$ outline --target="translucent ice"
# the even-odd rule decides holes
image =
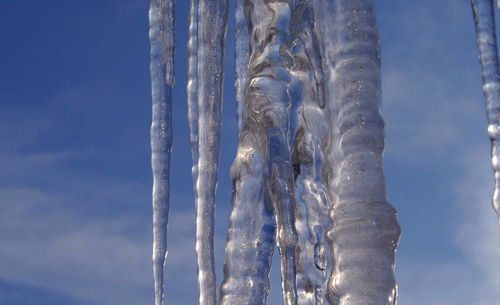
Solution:
[[[214,214],[220,140],[222,92],[224,40],[226,32],[227,0],[212,1],[208,0],[191,0],[189,39],[188,47],[189,51],[189,63],[187,92],[188,96],[188,111],[190,126],[190,138],[192,147],[193,167],[192,171],[195,197],[196,221],[196,246],[198,269],[199,305],[216,305],[216,282],[214,266]]]
[[[330,211],[332,227],[328,234],[331,242],[331,256],[334,263],[328,286],[331,304],[352,305],[374,304],[381,305],[395,304],[397,295],[394,273],[395,251],[400,233],[395,211],[387,201],[384,175],[382,165],[382,156],[384,145],[384,123],[379,110],[381,95],[379,38],[377,31],[374,8],[371,0],[339,0],[335,1],[319,0],[315,3],[317,22],[321,34],[324,68],[327,80],[325,96],[328,102],[332,134],[328,155],[332,172],[327,176],[329,191],[329,197],[332,207]]]
[[[387,305],[396,303],[396,286],[394,276],[394,256],[400,233],[395,211],[387,201],[382,164],[384,141],[384,125],[380,112],[380,50],[372,0],[235,0],[235,63],[239,137],[237,154],[231,170],[233,181],[232,209],[227,239],[220,305],[265,305],[269,289],[269,274],[274,247],[279,249],[284,305]],[[226,28],[227,0],[190,0],[189,63],[187,92],[196,210],[196,248],[198,260],[199,304],[216,305],[213,241],[215,196],[220,138],[224,41]],[[166,233],[168,213],[169,163],[171,144],[171,87],[173,83],[173,3],[165,0],[150,0],[151,73],[153,104],[152,144],[154,232],[153,255],[156,305],[163,304],[163,271],[166,253]],[[474,5],[489,113],[497,111],[490,97],[498,94],[498,62],[491,24],[493,1],[487,9]],[[496,156],[497,126],[494,115],[489,130]],[[489,19],[482,19],[484,9]]]
[[[495,211],[500,215],[500,116],[500,72],[495,29],[494,8],[493,0],[472,0],[472,5],[474,17],[479,55],[482,73],[483,87],[483,91],[486,101],[486,108],[488,123],[488,133],[491,143],[491,151],[492,165],[494,173],[495,187],[492,201]]]
[[[174,80],[173,71],[174,41],[173,37],[174,19],[174,9],[172,0],[149,0],[149,26],[150,54],[150,67],[152,90],[152,114],[151,137],[153,184],[152,196],[153,200],[153,268],[155,299],[155,305],[162,305],[164,296],[163,272],[167,253],[167,232],[169,205],[170,177],[170,155],[172,143],[172,115],[171,111],[172,101],[172,94],[171,89]]]
[[[296,1],[292,8],[292,19],[291,30],[293,39],[291,53],[295,62],[291,68],[291,79],[288,91],[292,101],[291,131],[293,135],[292,144],[292,160],[295,174],[296,228],[298,236],[298,249],[296,273],[297,295],[297,301],[299,305],[328,304],[326,290],[327,279],[331,271],[331,262],[325,233],[329,229],[330,225],[328,214],[329,206],[324,176],[326,162],[324,152],[330,136],[327,111],[324,98],[324,75],[322,67],[320,46],[314,24],[315,15],[311,4],[307,1]]]
[[[221,305],[238,304],[265,304],[269,286],[268,274],[274,241],[280,250],[282,282],[285,304],[394,304],[396,296],[394,274],[394,254],[400,234],[395,211],[387,202],[382,165],[382,154],[384,142],[384,125],[380,113],[380,75],[379,42],[372,3],[368,0],[349,0],[280,1],[248,0],[236,2],[236,87],[241,130],[237,155],[231,171],[233,179],[233,205],[226,249],[225,276],[221,291]]]
[[[244,304],[249,305],[265,304],[269,288],[268,275],[276,237],[276,242],[281,255],[281,268],[285,305],[296,304],[295,276],[297,237],[295,226],[294,174],[290,156],[289,135],[290,114],[289,109],[291,102],[288,92],[288,87],[290,80],[290,70],[293,60],[290,53],[291,41],[289,24],[291,15],[289,3],[285,1],[250,0],[244,2],[244,11],[249,34],[249,61],[246,75],[238,75],[244,85],[244,92],[239,93],[243,101],[241,113],[242,120],[237,155],[231,170],[233,181],[233,209],[230,220],[224,270],[225,276],[221,291],[221,304],[226,305]],[[245,66],[245,46],[237,47],[237,59],[236,68],[240,69]],[[242,29],[240,21],[237,16],[237,28]],[[238,3],[239,12],[241,15],[241,3]]]

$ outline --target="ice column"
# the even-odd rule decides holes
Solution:
[[[331,244],[331,254],[334,264],[329,283],[331,303],[343,305],[387,305],[396,303],[397,292],[394,275],[395,252],[400,234],[400,229],[396,219],[396,211],[387,201],[385,182],[382,165],[382,156],[384,145],[384,123],[380,113],[381,88],[380,71],[380,50],[374,8],[371,0],[338,0],[336,1],[323,1],[323,12],[332,13],[332,25],[323,24],[325,57],[328,67],[328,80],[329,88],[328,97],[332,124],[333,140],[330,146],[330,161],[333,166],[333,175],[329,183],[332,206],[330,213],[333,225],[329,233]]]
[[[289,3],[285,1],[246,0],[244,11],[249,13],[246,17],[250,40],[250,55],[243,97],[242,121],[237,154],[231,170],[233,181],[233,208],[230,220],[224,270],[225,277],[221,290],[221,305],[250,305],[265,304],[269,288],[268,275],[276,237],[276,242],[281,255],[281,268],[285,305],[296,304],[295,274],[297,239],[295,228],[294,178],[289,145],[289,109],[291,101],[288,92],[288,87],[290,80],[290,69],[293,59],[289,51],[291,40],[289,29],[290,15]]]
[[[472,0],[472,5],[474,17],[479,55],[482,73],[483,87],[483,91],[486,101],[486,108],[488,123],[488,133],[491,143],[492,168],[493,166],[495,184],[492,202],[495,210],[500,215],[500,117],[500,76],[498,54],[495,29],[494,8],[494,4],[493,0]]]
[[[167,231],[169,206],[170,174],[170,155],[172,143],[172,116],[171,112],[172,96],[171,88],[174,81],[173,67],[174,45],[174,8],[172,0],[149,0],[149,7],[150,68],[152,91],[152,114],[151,137],[153,184],[152,196],[153,202],[153,268],[155,299],[155,305],[162,305],[164,296],[164,268],[167,251]]]
[[[214,214],[220,139],[222,94],[224,41],[226,32],[227,0],[191,0],[190,21],[190,37],[188,45],[189,55],[188,84],[187,88],[188,98],[188,113],[190,125],[190,138],[192,147],[193,167],[192,171],[194,184],[196,218],[196,246],[198,270],[199,298],[199,305],[216,305],[216,282],[214,266]]]
[[[295,1],[292,7],[292,19],[291,28],[293,40],[291,52],[294,59],[294,63],[291,69],[291,80],[289,88],[289,92],[292,102],[292,114],[291,131],[293,135],[292,158],[295,174],[295,199],[297,206],[296,226],[298,237],[298,249],[296,279],[298,304],[303,305],[329,304],[326,298],[326,286],[328,277],[331,271],[331,261],[329,257],[329,248],[325,233],[330,227],[328,212],[329,208],[328,199],[324,176],[325,160],[324,151],[330,136],[327,111],[324,98],[324,74],[322,68],[320,46],[315,27],[315,13],[308,0]]]

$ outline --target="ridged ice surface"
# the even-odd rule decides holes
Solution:
[[[174,25],[174,13],[173,0],[149,0],[149,29],[150,51],[150,68],[152,91],[152,115],[151,138],[153,184],[152,196],[153,200],[153,268],[155,299],[155,305],[162,305],[164,296],[164,268],[167,251],[167,231],[169,206],[170,174],[170,155],[172,143],[172,116],[171,112],[172,102],[172,94],[171,89],[174,80],[173,69],[174,43],[173,35]]]
[[[380,61],[378,36],[372,3],[368,0],[293,0],[289,1],[241,0],[236,2],[236,96],[241,127],[237,155],[231,170],[233,181],[233,205],[226,249],[224,280],[221,290],[221,305],[265,304],[269,288],[268,272],[275,242],[281,255],[282,287],[285,305],[298,304],[386,305],[396,303],[396,286],[394,276],[395,251],[400,233],[395,211],[387,202],[382,163],[384,140],[384,124],[380,114]]]
[[[227,14],[227,0],[212,1],[208,0],[191,0],[189,38],[188,48],[189,52],[189,62],[187,91],[188,99],[188,111],[190,130],[190,138],[192,147],[193,167],[192,171],[194,184],[196,219],[196,248],[198,269],[199,305],[216,305],[216,282],[214,264],[214,215],[220,140],[223,67],[223,54]]]
[[[384,123],[379,110],[381,97],[379,38],[377,31],[374,8],[371,0],[340,0],[334,1],[318,0],[315,5],[317,9],[317,22],[320,29],[322,40],[324,71],[327,77],[326,96],[328,103],[332,133],[331,142],[328,147],[332,171],[328,176],[329,195],[332,206],[330,212],[332,227],[328,234],[331,244],[331,255],[333,262],[333,270],[328,284],[330,303],[345,305],[382,305],[395,304],[397,292],[393,271],[394,271],[395,252],[400,234],[400,230],[394,208],[387,202],[385,183],[382,165],[382,156],[384,145]]]
[[[488,123],[488,134],[491,142],[492,168],[493,166],[495,184],[492,202],[495,210],[500,216],[500,118],[500,75],[498,54],[495,29],[494,8],[494,4],[493,0],[472,0],[472,5],[474,17],[479,55],[482,73],[483,87],[483,91],[486,101],[486,108]]]

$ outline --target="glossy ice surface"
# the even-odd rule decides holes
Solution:
[[[382,156],[384,145],[384,123],[380,113],[381,84],[380,75],[380,49],[373,3],[369,0],[348,0],[326,1],[319,0],[315,3],[316,13],[316,21],[322,40],[323,69],[326,76],[326,99],[330,114],[330,142],[326,152],[332,169],[327,176],[327,182],[332,226],[328,232],[333,269],[329,279],[328,292],[330,303],[346,305],[378,304],[382,305],[395,304],[397,295],[394,274],[394,257],[400,234],[400,229],[396,219],[396,212],[387,201],[385,182],[382,166]]]
[[[221,119],[224,38],[226,33],[227,1],[191,0],[189,39],[188,48],[189,52],[188,83],[187,87],[188,103],[188,112],[190,127],[190,135],[193,163],[192,169],[195,198],[196,220],[196,246],[198,270],[199,298],[199,305],[216,305],[216,282],[214,266],[214,226],[215,196],[219,155]]]
[[[500,71],[495,29],[494,8],[495,8],[493,0],[473,0],[472,5],[474,17],[479,55],[482,73],[483,85],[483,90],[486,101],[486,110],[488,122],[488,134],[491,142],[492,168],[493,166],[495,186],[492,203],[495,210],[499,215],[500,211],[500,115]]]
[[[264,304],[269,288],[268,275],[274,237],[281,256],[282,285],[285,304],[395,304],[396,288],[394,277],[394,254],[400,234],[395,211],[387,201],[382,165],[382,155],[384,143],[384,124],[380,114],[380,64],[379,43],[372,1],[272,1],[238,1],[236,16],[236,42],[237,99],[240,104],[242,120],[238,153],[232,168],[234,182],[233,207],[226,251],[225,275],[221,304]]]
[[[394,257],[400,234],[395,211],[387,201],[382,162],[384,143],[384,123],[380,113],[381,86],[380,73],[380,47],[372,0],[235,0],[235,82],[239,136],[237,154],[231,169],[233,183],[232,208],[225,251],[224,272],[219,305],[265,305],[269,291],[269,275],[274,248],[279,250],[284,305],[395,305],[397,292],[394,276]],[[199,304],[213,305],[217,302],[213,244],[215,195],[218,163],[223,67],[223,50],[226,27],[227,4],[225,0],[191,0],[187,99],[193,162],[192,170],[196,204],[196,248],[198,259]],[[171,68],[173,51],[171,2],[152,0],[150,9],[151,65],[154,104],[152,135],[154,184],[154,267],[157,305],[162,304],[162,276],[166,245],[166,221],[168,214],[168,160],[171,140],[170,121],[170,88],[173,79]]]
[[[155,305],[163,305],[164,293],[163,273],[167,252],[167,232],[169,205],[170,177],[170,157],[172,142],[172,95],[171,88],[174,82],[173,69],[174,43],[173,31],[174,23],[174,9],[172,0],[149,0],[149,22],[150,58],[150,67],[152,91],[152,114],[151,139],[153,182],[153,189],[152,193],[153,203],[153,268],[155,299]]]

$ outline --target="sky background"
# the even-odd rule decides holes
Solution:
[[[133,0],[25,1],[2,1],[0,5],[0,68],[0,295],[0,305],[105,305],[152,304],[151,239],[151,181],[149,135],[151,108],[148,54],[147,1]],[[490,200],[493,184],[479,67],[470,4],[465,0],[375,0],[382,46],[383,111],[387,127],[385,166],[389,200],[397,209],[402,235],[397,254],[397,272],[400,305],[500,305],[500,231]],[[177,1],[176,34],[176,83],[174,91],[174,149],[172,157],[172,187],[166,286],[166,297],[169,304],[197,304],[197,292],[194,247],[194,214],[185,88],[187,60],[186,55],[188,1]],[[233,86],[233,22],[230,16],[227,40],[225,94],[215,238],[218,281],[222,279],[223,251],[230,207],[230,189],[229,168],[235,154],[236,126]],[[282,304],[278,265],[274,264],[269,305]]]

